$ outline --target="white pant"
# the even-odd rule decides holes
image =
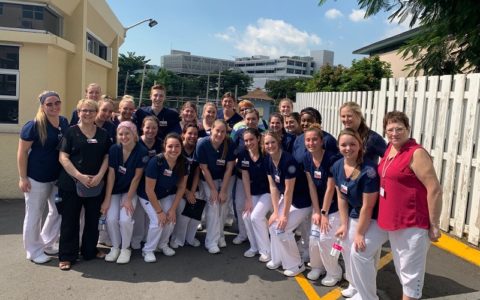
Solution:
[[[149,226],[146,243],[143,248],[143,252],[150,252],[155,251],[158,245],[160,249],[161,248],[168,245],[169,239],[174,227],[174,223],[168,223],[164,225],[159,224],[157,214],[155,210],[149,201],[140,197],[139,199],[150,221]],[[170,195],[166,197],[159,200],[163,211],[166,213],[171,207],[174,201],[175,195]]]
[[[133,216],[128,214],[125,208],[121,207],[126,199],[127,193],[122,194],[115,194],[111,196],[110,206],[107,212],[106,217],[106,222],[108,233],[114,248],[120,248],[120,244],[122,249],[129,249],[133,231],[134,223]],[[137,196],[135,195],[132,199],[132,204],[135,210],[137,202]]]
[[[297,268],[304,263],[303,262],[300,256],[293,232],[295,230],[311,211],[311,207],[299,209],[291,205],[286,226],[284,232],[280,236],[276,234],[277,222],[274,222],[269,229],[271,240],[271,258],[274,264],[282,264],[283,269],[290,269]],[[279,208],[278,215],[282,214],[284,209],[284,202],[282,194],[279,204]]]
[[[45,248],[51,247],[58,241],[60,232],[61,217],[58,213],[55,204],[55,195],[58,191],[54,182],[42,183],[29,178],[31,186],[30,192],[24,193],[25,199],[25,215],[23,229],[23,241],[27,259],[34,259],[43,254]],[[48,202],[48,214],[42,228],[42,221],[44,210]]]
[[[248,237],[250,244],[250,250],[257,251],[261,254],[270,256],[270,242],[268,230],[268,221],[266,218],[267,213],[272,210],[271,195],[268,193],[260,195],[252,195],[253,208],[251,213],[243,213],[242,217],[246,228],[246,233]]]
[[[195,219],[190,218],[182,215],[184,209],[187,201],[182,198],[177,208],[177,218],[176,222],[171,238],[171,240],[176,242],[179,246],[184,246],[186,242],[190,244],[193,244],[198,226],[201,222]]]
[[[228,213],[229,203],[231,203],[231,199],[233,184],[233,178],[231,178],[227,190],[227,200],[225,203],[213,202],[210,200],[210,196],[211,192],[209,187],[206,181],[200,181],[201,194],[203,199],[207,201],[206,206],[206,230],[205,247],[208,249],[218,245],[220,238],[224,238],[224,230],[223,230],[226,217]],[[222,180],[213,180],[217,190],[221,187]]]
[[[299,248],[299,250],[302,256],[302,258],[307,259],[309,255],[309,244],[310,238],[309,240],[311,229],[311,213],[309,213],[300,224],[297,230],[299,230],[301,234],[301,238],[297,244]]]
[[[238,229],[239,233],[238,232],[238,237],[244,240],[247,239],[247,232],[244,221],[242,216],[244,208],[246,195],[244,190],[243,181],[237,177],[230,179],[232,180],[236,180],[235,197],[235,208],[236,212]]]
[[[132,237],[131,242],[132,248],[139,249],[141,245],[141,242],[146,240],[146,235],[148,231],[149,224],[149,220],[144,209],[142,205],[137,205],[134,212],[133,216],[134,224]]]
[[[422,295],[426,263],[426,258],[430,243],[427,230],[419,228],[408,228],[394,231],[389,231],[388,234],[392,251],[395,268],[403,289],[403,294],[409,297],[420,299]]]
[[[357,229],[358,219],[349,218],[349,225],[348,236],[344,241],[344,245],[343,250],[347,279],[358,292],[356,299],[373,300],[379,299],[377,295],[376,282],[377,268],[376,263],[376,259],[381,247],[387,240],[387,233],[378,227],[376,219],[371,221],[365,234],[365,241],[366,247],[363,252],[359,252],[355,251],[353,243]]]
[[[332,245],[336,239],[335,234],[340,225],[340,218],[339,211],[328,215],[329,223],[331,227],[327,233],[321,233],[319,237],[315,237],[310,234],[309,250],[310,256],[310,263],[312,268],[322,268],[323,265],[327,271],[327,275],[337,278],[341,278],[342,274],[342,270],[336,258],[330,255]],[[320,227],[312,223],[311,226],[311,231],[316,230],[320,231]]]

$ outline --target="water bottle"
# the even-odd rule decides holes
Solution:
[[[287,239],[285,231],[282,229],[276,228],[278,229],[275,229],[276,236],[278,237],[280,241],[285,242]]]
[[[106,231],[106,217],[107,216],[103,215],[99,218],[98,226],[98,230],[101,231]]]
[[[338,259],[341,252],[343,250],[342,241],[340,238],[337,238],[335,242],[333,243],[330,254],[333,257],[335,257],[335,259]]]
[[[311,232],[310,234],[311,238],[318,239],[320,238],[320,231],[318,227],[316,226],[314,227],[312,227]]]
[[[57,192],[54,197],[54,201],[55,203],[59,203],[63,201],[63,200],[59,195]]]

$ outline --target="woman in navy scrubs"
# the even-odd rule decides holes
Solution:
[[[278,133],[281,137],[281,143],[282,149],[290,153],[292,153],[293,145],[296,138],[296,136],[292,134],[286,132],[284,128],[284,117],[279,113],[275,113],[270,114],[269,121],[269,130],[274,133]]]
[[[377,203],[379,188],[379,179],[376,164],[363,159],[364,148],[362,139],[358,133],[352,129],[347,128],[341,131],[338,138],[340,153],[344,157],[335,162],[332,168],[332,173],[335,181],[341,224],[336,234],[344,240],[343,254],[346,272],[346,278],[350,283],[347,289],[342,291],[343,297],[352,297],[358,292],[359,299],[378,299],[376,292],[376,272],[375,258],[381,246],[387,239],[386,232],[380,229],[376,222],[378,211]]]
[[[200,241],[194,237],[198,226],[201,222],[195,219],[182,215],[184,209],[187,202],[193,204],[197,201],[197,193],[200,175],[200,170],[198,167],[198,163],[194,159],[195,150],[198,139],[199,127],[195,124],[186,124],[183,128],[182,132],[183,146],[183,154],[187,160],[189,173],[186,190],[180,203],[177,210],[177,221],[172,235],[170,244],[171,248],[177,248],[185,245],[185,242],[194,247],[200,246]]]
[[[379,162],[379,158],[383,156],[387,148],[386,142],[379,134],[372,130],[368,127],[362,113],[361,108],[357,103],[353,102],[347,102],[341,105],[339,110],[341,121],[345,128],[351,128],[359,133],[365,147],[364,159],[368,160],[377,164]]]
[[[95,120],[95,125],[107,131],[111,139],[112,143],[116,143],[116,127],[112,120],[112,115],[114,107],[113,101],[108,99],[103,99],[99,101],[98,100],[99,110]]]
[[[243,193],[244,202],[243,211],[238,215],[242,217],[245,225],[250,247],[244,254],[245,257],[254,257],[258,252],[260,255],[259,262],[267,262],[271,259],[270,250],[270,243],[266,215],[272,208],[268,179],[266,171],[265,157],[260,149],[261,143],[261,136],[258,129],[248,128],[243,131],[243,139],[245,143],[245,148],[238,155],[238,159],[237,164],[241,170],[242,180],[239,182],[243,185],[244,195]]]
[[[227,132],[231,132],[232,131],[235,124],[243,120],[242,116],[235,111],[236,105],[236,101],[233,96],[231,92],[228,92],[223,95],[221,105],[222,105],[222,109],[217,112],[217,119],[223,119],[228,125]]]
[[[206,208],[206,217],[207,233],[205,241],[205,247],[212,255],[220,252],[219,248],[226,247],[223,228],[231,199],[233,183],[231,176],[235,164],[234,145],[227,136],[227,125],[224,120],[216,120],[213,125],[211,135],[203,138],[198,142],[194,158],[199,164],[201,171],[201,178],[200,187],[203,200],[207,201]]]
[[[163,146],[163,140],[158,137],[158,119],[154,116],[146,116],[143,120],[142,125],[142,129],[143,135],[139,138],[139,143],[147,149],[148,155],[150,158],[162,152]],[[141,205],[137,205],[133,216],[134,222],[133,237],[132,235],[131,245],[133,249],[141,249],[141,242],[145,240],[149,225],[148,219],[146,215],[145,211]]]
[[[150,263],[155,262],[156,258],[154,252],[157,247],[167,256],[173,256],[176,252],[168,246],[168,243],[176,221],[176,209],[185,191],[187,182],[188,172],[184,156],[182,154],[182,144],[181,137],[175,133],[168,133],[165,139],[164,145],[165,149],[163,153],[150,159],[145,170],[145,178],[139,186],[138,193],[142,206],[149,217],[150,223],[146,242],[143,248],[143,254],[145,262]]]
[[[334,161],[335,154],[323,148],[323,137],[321,128],[319,124],[314,124],[305,131],[305,145],[308,152],[304,158],[303,165],[307,178],[313,209],[311,221],[311,232],[309,244],[310,262],[312,269],[306,276],[311,280],[317,280],[326,270],[326,277],[320,282],[326,286],[333,286],[342,278],[342,270],[338,263],[337,258],[332,257],[329,253],[332,245],[335,239],[335,234],[340,224],[340,219],[335,191],[335,183],[330,169]]]
[[[213,124],[216,119],[217,113],[217,109],[216,105],[212,102],[206,102],[203,107],[202,120],[202,125],[199,132],[199,137],[203,137],[211,134],[211,130],[213,126]]]
[[[112,145],[109,151],[109,167],[105,198],[101,207],[102,214],[106,216],[107,229],[112,243],[112,247],[109,253],[104,259],[108,262],[116,262],[120,264],[129,263],[131,254],[130,245],[133,232],[134,221],[133,220],[133,214],[137,204],[137,196],[136,191],[143,174],[143,170],[148,160],[147,149],[138,142],[138,135],[136,125],[130,121],[123,121],[118,125],[117,132],[117,139],[120,143]]]
[[[311,210],[311,203],[309,197],[301,192],[306,188],[303,186],[299,186],[296,178],[299,174],[300,169],[298,164],[290,153],[281,149],[281,139],[278,134],[267,131],[264,135],[264,144],[265,152],[268,154],[266,164],[273,208],[273,212],[269,220],[269,228],[271,239],[271,259],[267,264],[268,269],[276,269],[281,266],[285,269],[284,276],[295,276],[305,270],[304,264],[300,256],[293,232],[309,214]]]
[[[103,179],[108,167],[108,152],[111,145],[111,140],[106,131],[96,126],[94,122],[98,111],[98,104],[95,100],[81,99],[77,105],[77,109],[80,120],[78,124],[69,128],[64,135],[59,147],[60,152],[59,159],[63,167],[58,180],[59,196],[64,200],[60,203],[62,218],[59,251],[59,266],[61,270],[69,270],[72,264],[76,262],[80,250],[84,259],[88,260],[97,257],[103,258],[102,253],[98,252],[96,247],[98,239],[98,220],[100,216],[100,209],[104,196]],[[86,187],[100,190],[100,194],[89,197],[78,195],[76,187],[77,181]],[[82,206],[85,211],[85,224],[82,237],[81,247],[79,250],[79,219]]]
[[[58,178],[61,167],[58,161],[58,152],[57,147],[64,133],[68,127],[68,120],[60,115],[61,107],[61,101],[59,95],[53,91],[44,91],[39,96],[39,107],[35,118],[25,124],[21,130],[17,156],[17,162],[19,174],[19,187],[25,197],[25,216],[23,228],[23,240],[27,258],[38,264],[49,262],[50,257],[44,254],[56,254],[58,250],[56,244],[59,238],[61,218],[58,213],[55,204],[55,195],[57,191],[55,184]],[[42,228],[41,222],[45,208],[48,203],[48,214]]]

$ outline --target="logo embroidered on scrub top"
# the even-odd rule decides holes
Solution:
[[[290,174],[295,174],[296,171],[296,167],[294,165],[290,165],[287,170],[289,173]]]
[[[374,179],[372,178],[376,178],[377,174],[377,172],[375,171],[376,170],[370,167],[367,167],[366,172],[366,173],[368,177]]]
[[[142,158],[142,162],[145,163],[147,163],[149,160],[149,156],[147,156],[149,155],[145,156]]]

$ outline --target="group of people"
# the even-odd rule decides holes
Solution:
[[[132,249],[141,249],[145,262],[156,262],[156,250],[167,256],[175,255],[175,249],[187,245],[198,247],[202,244],[196,237],[197,228],[204,219],[206,226],[205,249],[214,255],[226,246],[224,225],[229,214],[236,217],[238,234],[233,240],[234,244],[250,243],[244,257],[256,257],[270,269],[283,268],[285,276],[295,276],[305,271],[307,261],[310,268],[307,276],[311,281],[321,279],[321,285],[334,286],[342,279],[343,271],[333,250],[340,250],[345,264],[345,278],[350,283],[341,295],[355,299],[376,299],[376,265],[382,245],[389,239],[397,273],[403,288],[403,299],[421,298],[427,253],[430,242],[439,239],[439,218],[441,207],[441,189],[430,156],[410,135],[409,119],[403,112],[393,111],[386,114],[383,123],[388,146],[382,136],[368,128],[359,105],[353,102],[344,103],[338,110],[344,127],[337,138],[321,129],[322,117],[316,109],[308,107],[294,113],[291,99],[281,99],[278,111],[264,121],[249,100],[238,103],[230,92],[222,97],[221,108],[210,102],[205,103],[200,117],[195,103],[185,102],[179,113],[164,106],[165,88],[158,84],[151,88],[151,106],[136,108],[132,97],[126,96],[120,101],[118,113],[113,114],[114,104],[110,99],[100,99],[101,89],[97,84],[89,84],[84,99],[79,101],[69,124],[66,118],[60,115],[62,102],[57,92],[47,91],[40,94],[38,114],[22,128],[18,152],[19,187],[25,194],[26,211],[23,234],[27,258],[36,263],[47,263],[58,250],[60,270],[69,270],[81,255],[83,259],[104,258],[107,262],[129,263]],[[112,244],[109,253],[105,255],[96,248],[99,238]],[[42,215],[48,204],[48,215],[42,227]],[[300,240],[294,233],[301,232]]]

